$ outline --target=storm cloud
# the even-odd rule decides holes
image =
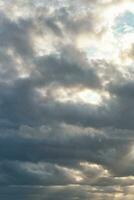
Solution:
[[[62,1],[57,0],[49,1],[30,1],[32,0],[20,1],[16,0],[11,2],[6,0],[0,3],[0,113],[0,195],[3,200],[21,199],[30,200],[57,199],[67,200],[80,199],[93,199],[97,200],[106,199],[120,199],[131,200],[134,196],[134,137],[133,133],[134,125],[134,100],[133,41],[134,35],[133,28],[126,24],[122,32],[118,32],[117,21],[121,27],[120,16],[128,11],[133,15],[132,7],[133,1],[109,1],[108,3],[104,1]]]

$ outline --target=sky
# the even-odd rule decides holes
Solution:
[[[5,0],[0,2],[0,199],[5,200],[94,200],[134,200],[134,67],[134,0]]]

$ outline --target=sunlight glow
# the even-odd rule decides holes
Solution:
[[[103,59],[108,58],[106,59],[119,64],[133,65],[133,58],[132,58],[127,54],[126,56],[126,49],[127,49],[126,45],[131,43],[132,45],[133,39],[133,21],[134,21],[133,17],[134,15],[133,4],[131,1],[127,1],[121,2],[120,1],[110,6],[107,3],[107,8],[102,6],[100,9],[102,9],[101,15],[97,18],[102,19],[103,23],[97,24],[97,20],[95,22],[100,30],[104,30],[101,36],[98,39],[97,35],[92,35],[89,33],[84,34],[86,35],[81,35],[77,37],[76,44],[79,49],[85,52],[89,60],[92,59]],[[110,5],[112,4],[109,1]],[[125,48],[125,53],[124,51]]]
[[[86,89],[80,92],[75,96],[73,97],[85,103],[95,104],[96,105],[101,103],[101,95],[100,97],[99,93],[96,92],[91,90]]]
[[[100,93],[93,90],[87,89],[83,89],[81,90],[77,88],[66,89],[64,88],[59,88],[55,90],[54,93],[51,93],[51,97],[56,99],[57,101],[62,102],[71,102],[76,103],[76,102],[89,104],[98,105],[102,102],[102,98]],[[37,90],[41,95],[42,97],[47,98],[47,90],[46,92],[45,88],[38,88]],[[50,91],[49,94],[50,96]]]

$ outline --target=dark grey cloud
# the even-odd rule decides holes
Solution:
[[[13,161],[15,160],[29,162],[49,162],[53,164],[58,164],[65,167],[67,166],[78,169],[81,171],[81,167],[78,166],[80,162],[90,162],[98,164],[103,166],[110,171],[113,175],[120,176],[128,176],[133,174],[133,165],[132,148],[133,148],[131,139],[121,138],[121,133],[119,138],[108,136],[110,137],[106,136],[106,133],[100,134],[102,133],[94,133],[94,131],[90,130],[82,134],[86,130],[81,129],[78,135],[75,133],[75,129],[71,131],[69,127],[65,129],[60,127],[54,127],[50,129],[46,127],[38,129],[27,127],[24,128],[19,131],[14,132],[14,130],[10,131],[4,130],[1,135],[0,146],[1,153],[0,158],[1,162],[3,159]],[[90,177],[92,172],[88,166],[87,169]],[[128,161],[127,165],[124,163],[127,159]],[[71,132],[68,134],[67,130]],[[88,173],[86,176],[88,177]]]
[[[30,38],[30,31],[31,31],[33,26],[32,22],[28,19],[28,20],[23,19],[19,19],[17,22],[13,21],[8,18],[2,13],[1,12],[1,17],[0,24],[1,28],[0,37],[0,44],[3,49],[7,49],[15,51],[15,53],[25,57],[34,55],[33,54],[33,49],[32,44]]]
[[[64,86],[79,87],[77,86],[99,88],[101,87],[101,82],[94,69],[92,65],[89,65],[86,57],[76,49],[72,46],[67,46],[62,49],[62,52],[57,55],[54,55],[39,57],[36,62],[37,68],[37,74],[40,74],[40,81],[44,79],[44,85],[51,85],[49,84],[55,85],[59,85],[60,87]]]
[[[111,83],[108,88],[109,88],[109,90],[114,99],[114,100],[117,104],[118,113],[118,126],[125,129],[133,129],[133,117],[134,113],[132,108],[133,106],[133,97],[134,99],[133,93],[133,89],[134,83],[133,85],[133,80],[129,80],[124,79],[119,82]]]
[[[90,199],[89,198],[93,199],[97,199],[101,200],[103,198],[108,198],[111,200],[117,196],[114,193],[115,192],[116,192],[122,196],[124,198],[131,198],[133,194],[130,193],[130,194],[123,195],[121,190],[115,188],[111,188],[107,187],[107,191],[105,193],[104,188],[100,188],[85,186],[71,186],[63,187],[65,186],[60,186],[58,187],[31,187],[27,188],[23,187],[18,187],[8,188],[8,195],[2,195],[3,199],[8,199],[10,194],[10,198],[11,198],[13,194],[15,198],[30,200],[32,199],[37,200],[37,199],[42,200],[45,198],[51,200],[55,199],[55,195],[56,197],[57,195],[58,199],[63,199],[63,196],[65,200],[67,200],[71,199],[71,200],[75,199],[79,199],[79,200],[83,198],[86,200]],[[3,188],[4,192],[6,191],[7,193],[7,188]],[[97,191],[98,189],[98,193]]]

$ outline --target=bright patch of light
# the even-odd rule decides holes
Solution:
[[[44,88],[37,88],[37,93],[38,91],[43,98],[47,98],[48,93],[49,94],[49,98],[51,97],[57,101],[65,103],[64,102],[80,103],[96,105],[100,105],[103,101],[105,99],[109,99],[110,97],[108,93],[104,91],[102,92],[101,93],[90,89],[86,89],[74,88],[68,89],[70,88],[58,88],[53,91],[54,90],[48,89],[48,90]]]
[[[34,45],[34,49],[37,55],[41,56],[52,53],[54,50],[53,46],[53,42],[54,42],[52,37],[50,36],[38,35],[40,36],[34,36],[33,39]]]
[[[75,177],[76,182],[80,182],[84,179],[82,177],[78,176]]]
[[[77,103],[77,102],[98,105],[101,103],[101,98],[100,94],[92,90],[86,89],[81,91],[77,90],[73,91],[74,90],[69,90],[67,91],[63,89],[59,89],[61,90],[57,91],[58,97],[57,95],[57,100],[59,100],[61,102],[69,102],[67,101],[72,102]]]
[[[124,45],[128,44],[128,41],[125,43],[126,37],[129,41],[131,37],[127,34],[129,33],[133,34],[134,24],[134,16],[133,3],[131,2],[126,1],[113,4],[112,6],[110,2],[109,2],[111,6],[108,6],[109,5],[107,1],[106,0],[107,4],[107,10],[105,6],[104,5],[104,11],[102,6],[101,8],[101,13],[99,17],[103,23],[98,24],[98,28],[102,29],[102,27],[107,28],[106,29],[102,35],[103,36],[98,38],[90,34],[90,35],[87,34],[79,36],[76,43],[77,47],[86,53],[88,58],[91,59],[106,59],[110,61],[115,62],[119,64],[123,64],[124,60],[121,59],[120,54],[123,48],[122,45]],[[131,59],[125,59],[125,65],[126,64],[131,64]],[[119,35],[120,32],[123,35]]]
[[[91,40],[91,36],[84,34],[86,35],[82,35],[77,38],[76,39],[76,43],[77,47],[81,49],[81,48],[85,48],[89,47],[92,41]]]
[[[91,90],[85,89],[87,90],[84,90],[80,92],[75,96],[73,97],[77,99],[77,98],[83,102],[93,104],[97,105],[95,104],[100,104],[101,102],[101,96],[96,92]]]

